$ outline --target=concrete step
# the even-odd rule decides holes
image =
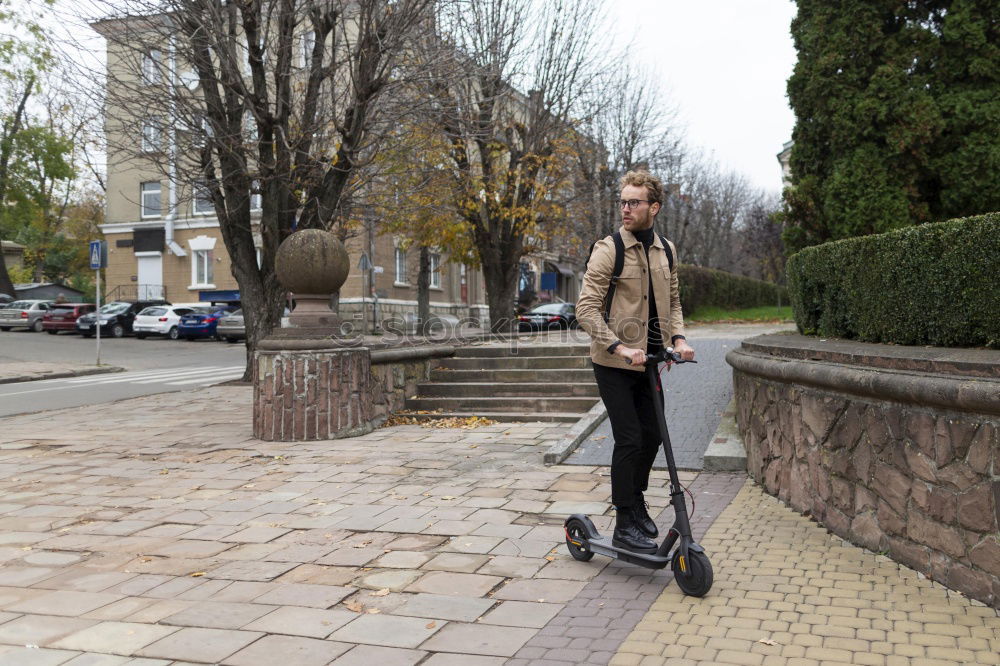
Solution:
[[[589,356],[590,350],[589,345],[561,345],[543,346],[514,341],[507,345],[458,347],[455,352],[455,357],[460,358],[477,357],[475,358],[518,356],[522,357],[531,356]]]
[[[593,381],[586,383],[572,383],[559,381],[549,382],[473,382],[426,382],[418,385],[417,396],[422,397],[592,397],[599,397],[598,387]]]
[[[431,397],[409,398],[405,400],[405,410],[432,410],[468,412],[479,415],[486,412],[519,413],[546,413],[550,412],[579,413],[587,412],[598,401],[597,397]]]
[[[591,369],[591,362],[589,356],[564,356],[465,357],[453,357],[437,359],[435,367],[445,369],[461,370],[522,369]]]
[[[517,413],[510,412],[468,411],[445,411],[430,413],[416,414],[403,411],[396,413],[400,416],[410,417],[421,421],[456,417],[457,418],[480,417],[502,422],[546,422],[575,423],[581,418],[581,414],[576,412]]]
[[[572,369],[556,368],[550,369],[493,369],[455,370],[436,368],[431,370],[430,377],[431,381],[452,382],[566,382],[575,383],[595,381],[593,370],[589,368],[583,369],[576,368]]]

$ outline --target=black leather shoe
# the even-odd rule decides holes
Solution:
[[[657,552],[657,544],[647,537],[638,526],[635,519],[633,507],[618,507],[616,513],[616,524],[612,539],[612,545],[634,552],[651,554]]]
[[[658,537],[658,529],[648,512],[648,506],[645,502],[642,493],[637,493],[635,502],[633,505],[633,509],[635,516],[635,521],[640,530],[650,539],[654,539]]]

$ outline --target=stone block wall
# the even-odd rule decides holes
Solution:
[[[336,350],[289,350],[256,352],[256,370],[254,384],[254,413],[253,432],[255,437],[267,441],[296,441],[339,438],[364,434],[373,430],[372,415],[370,358],[367,348]]]
[[[727,359],[733,366],[738,425],[746,447],[748,472],[762,486],[800,512],[814,517],[837,535],[896,560],[974,598],[1000,608],[1000,415],[988,409],[991,394],[1000,413],[1000,385],[990,364],[958,364],[951,380],[958,384],[952,393],[942,389],[941,367],[931,368],[917,359],[900,360],[898,346],[891,353],[907,371],[894,371],[890,361],[872,362],[873,345],[866,346],[865,357],[825,355],[820,340],[810,354],[802,355],[801,343],[783,355],[779,339],[732,351]],[[779,336],[793,343],[800,336]],[[970,371],[979,378],[969,381]]]
[[[407,396],[415,394],[418,382],[428,380],[432,358],[454,354],[454,347],[447,345],[429,345],[400,348],[338,347],[326,340],[307,340],[290,338],[265,340],[255,354],[253,431],[255,437],[267,441],[300,441],[333,439],[360,435],[371,431],[402,407]]]

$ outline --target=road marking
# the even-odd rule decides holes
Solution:
[[[177,385],[202,384],[225,381],[243,374],[245,368],[241,366],[193,366],[187,368],[129,373],[116,373],[112,375],[94,375],[66,380],[43,380],[34,384],[45,384],[45,387],[19,391],[8,392],[0,389],[0,395],[11,396],[70,389],[121,383]]]
[[[235,367],[200,367],[196,368],[185,368],[161,371],[155,374],[145,375],[141,377],[129,377],[121,375],[111,378],[103,378],[93,383],[96,385],[102,385],[120,383],[135,383],[140,384],[161,383],[175,378],[180,379],[201,375],[209,375],[217,373],[233,371]]]

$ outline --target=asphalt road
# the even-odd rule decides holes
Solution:
[[[238,378],[244,373],[246,349],[242,344],[230,344],[211,340],[173,341],[157,338],[139,339],[128,337],[119,339],[101,338],[101,363],[125,368],[127,372],[7,384],[0,384],[0,416],[95,404],[163,392],[189,390]],[[52,363],[94,364],[96,359],[96,339],[66,334],[52,335],[22,331],[0,332],[0,361],[42,361]]]
[[[688,342],[695,348],[697,364],[680,365],[661,373],[664,395],[664,410],[676,463],[680,469],[701,470],[704,453],[717,429],[723,412],[732,398],[732,369],[725,361],[725,355],[745,338],[781,330],[794,330],[793,325],[757,325],[709,326],[690,327],[687,331]],[[614,441],[610,421],[605,420],[579,447],[564,464],[591,465],[610,465]],[[667,464],[661,448],[653,468],[665,469]]]

